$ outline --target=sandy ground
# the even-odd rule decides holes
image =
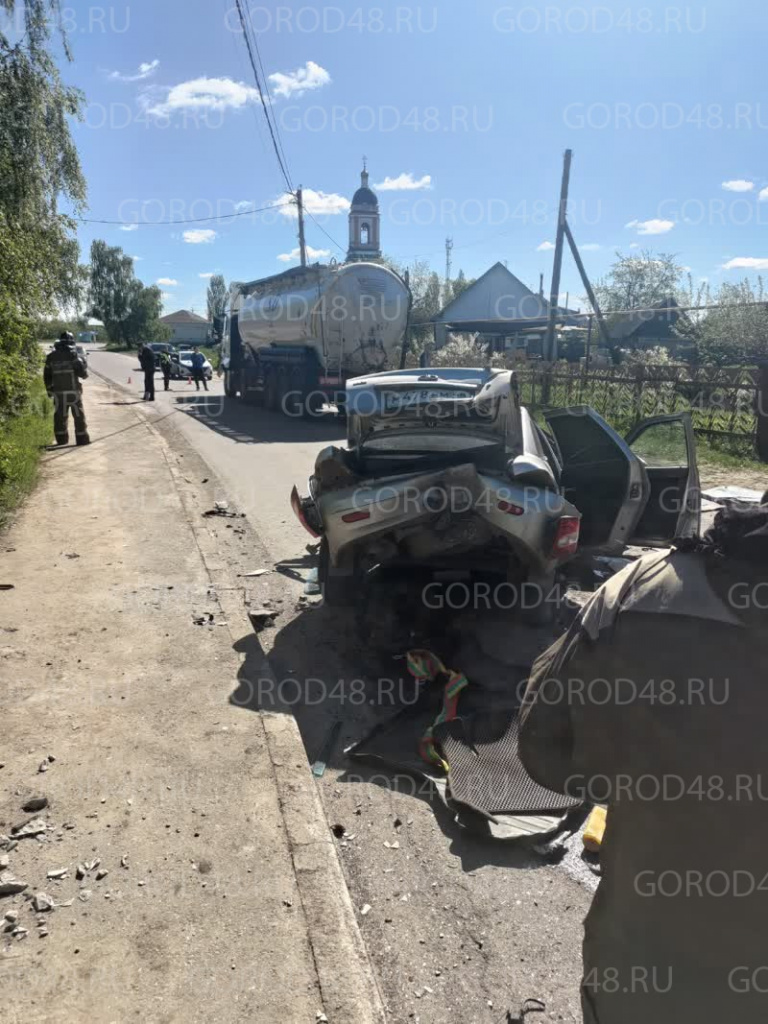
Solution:
[[[243,637],[228,624],[169,470],[162,446],[123,396],[92,380],[86,396],[93,445],[56,450],[45,456],[42,483],[0,545],[0,581],[14,587],[0,592],[0,713],[3,723],[0,751],[0,853],[25,892],[1,897],[0,971],[4,1021],[68,1022],[315,1021],[324,1007],[305,914],[261,718],[230,703],[243,657],[235,649]],[[13,838],[16,827],[36,817],[45,822],[41,837]],[[38,815],[21,810],[33,795],[48,800]],[[92,865],[79,880],[78,866]]]

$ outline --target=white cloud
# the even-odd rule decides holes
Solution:
[[[208,279],[212,277],[213,275],[214,277],[213,272],[205,272],[197,274],[201,278]]]
[[[212,242],[216,236],[216,231],[211,229],[192,229],[183,231],[183,238],[186,243],[193,244],[198,244]]]
[[[299,67],[296,71],[288,73],[277,72],[269,75],[268,79],[273,88],[274,95],[288,98],[295,96],[301,96],[304,92],[322,87],[330,83],[331,78],[328,72],[314,61],[309,60],[303,67]]]
[[[121,225],[120,230],[128,232],[138,230],[138,223],[130,223]]]
[[[333,193],[329,194],[308,188],[303,190],[303,205],[306,213],[317,215],[333,215],[347,213],[351,205],[349,199],[341,195]],[[293,219],[298,219],[298,210],[295,202],[290,202],[291,196],[286,192],[279,198],[273,201],[271,205],[278,208],[281,215]]]
[[[724,190],[734,192],[748,192],[754,190],[754,182],[742,179],[736,179],[722,182],[721,186]]]
[[[627,228],[636,228],[639,235],[653,235],[664,234],[670,231],[675,225],[675,221],[660,219],[652,219],[645,221],[634,220],[629,222],[624,226]]]
[[[174,298],[174,297],[171,293],[165,292],[161,292],[161,299],[164,300],[168,300]]]
[[[768,201],[768,187],[761,189],[758,196],[759,201]]]
[[[601,248],[600,244],[596,243],[587,243],[580,246],[579,248],[584,251],[595,251]]]
[[[211,78],[201,77],[175,85],[169,90],[163,100],[152,102],[149,92],[140,98],[144,103],[148,114],[162,117],[181,110],[202,110],[223,111],[229,109],[239,109],[259,98],[255,88],[228,78]]]
[[[113,70],[108,76],[110,79],[128,83],[143,80],[151,76],[158,67],[160,63],[159,59],[155,59],[150,62],[144,62],[140,64],[136,73],[131,75],[125,75]]]
[[[549,241],[545,241],[536,247],[536,251],[544,252],[545,251],[549,251],[555,249],[555,245]]]
[[[724,270],[738,269],[757,270],[768,270],[768,258],[744,257],[738,257],[730,260],[723,265]]]
[[[324,249],[315,249],[307,244],[306,249],[307,256],[312,259],[325,258],[331,256],[331,251]],[[300,260],[300,250],[297,246],[289,253],[278,254],[277,259],[283,262],[292,262]]]
[[[178,281],[174,279],[166,277],[162,277],[157,279],[157,284],[163,286],[169,287],[178,285]]]
[[[632,242],[634,243],[630,243],[629,248],[632,249],[636,249],[640,247],[639,244],[640,243],[636,243]]]
[[[130,258],[134,261],[139,261],[143,259],[141,256],[135,255],[133,255],[128,258]]]
[[[254,205],[251,200],[242,200],[234,203],[234,207],[235,211],[240,212],[246,210],[250,207]]]
[[[379,183],[374,186],[377,190],[384,191],[417,190],[424,190],[432,188],[432,180],[431,175],[424,175],[416,180],[411,172],[404,172],[394,178],[387,176],[383,182]]]

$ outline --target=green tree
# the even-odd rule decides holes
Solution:
[[[162,309],[162,294],[157,286],[146,286],[135,276],[131,257],[125,255],[120,247],[112,247],[102,240],[94,240],[91,247],[89,302],[89,315],[102,321],[110,341],[116,344],[132,348],[142,342],[167,340],[172,332],[159,322]]]
[[[734,283],[724,282],[714,293],[707,288],[706,301],[714,307],[704,312],[694,322],[691,333],[695,342],[699,362],[719,365],[750,364],[768,357],[768,296],[765,291],[763,279],[759,277],[754,285],[747,279]]]
[[[210,279],[207,291],[207,305],[208,319],[214,326],[214,331],[218,341],[220,341],[221,323],[225,314],[228,294],[224,276],[220,274],[214,274]]]
[[[617,260],[611,267],[607,275],[594,284],[594,291],[602,311],[608,314],[614,311],[646,308],[669,297],[676,297],[680,291],[684,270],[674,255],[643,250],[639,255],[624,256],[617,252]]]
[[[455,300],[469,287],[475,282],[475,279],[468,279],[466,278],[462,269],[460,269],[457,277],[451,282],[451,300]]]
[[[91,246],[91,254],[89,292],[89,316],[103,321],[110,341],[125,343],[123,335],[123,326],[130,312],[130,303],[136,282],[133,261],[120,247],[109,246],[104,240],[94,240]]]
[[[4,418],[21,412],[40,361],[36,324],[38,317],[55,315],[60,309],[81,299],[82,278],[73,219],[59,212],[60,201],[66,200],[75,214],[84,207],[86,188],[69,125],[70,119],[81,115],[82,93],[64,85],[49,49],[51,25],[60,20],[58,0],[0,0],[0,9],[19,30],[17,42],[0,30],[0,435]],[[67,43],[62,32],[65,56],[69,58]]]

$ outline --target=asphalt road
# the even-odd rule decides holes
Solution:
[[[526,998],[542,999],[547,1009],[537,1020],[581,1021],[578,993],[582,920],[590,901],[590,891],[561,866],[550,866],[517,845],[481,838],[461,828],[425,788],[406,780],[392,787],[386,774],[351,763],[342,750],[363,737],[376,722],[393,714],[375,698],[382,679],[408,683],[401,658],[419,625],[383,606],[349,615],[323,608],[296,609],[312,559],[305,548],[310,539],[295,519],[288,501],[294,482],[303,489],[319,448],[343,440],[343,426],[332,414],[307,422],[224,400],[222,383],[214,378],[206,395],[187,382],[173,382],[167,395],[158,374],[154,407],[147,411],[171,439],[176,431],[213,470],[231,507],[244,512],[260,543],[258,551],[243,551],[243,572],[281,563],[288,575],[271,575],[269,596],[283,608],[276,627],[251,639],[268,658],[277,680],[301,680],[307,698],[283,709],[297,716],[310,762],[320,754],[336,720],[342,729],[325,776],[318,783],[330,826],[339,826],[339,856],[391,1021],[404,1024],[505,1022],[508,1009],[514,1018]],[[136,357],[95,350],[90,356],[90,369],[130,390],[140,402],[144,383]],[[477,644],[481,655],[497,655],[496,645],[514,646],[508,623],[469,621],[458,641]],[[241,679],[250,686],[247,656]],[[576,847],[567,860],[577,860]]]

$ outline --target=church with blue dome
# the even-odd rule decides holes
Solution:
[[[347,262],[380,260],[382,255],[380,244],[380,216],[378,200],[376,195],[369,186],[369,175],[365,163],[361,175],[361,184],[353,196],[349,214],[349,246],[347,254]]]

